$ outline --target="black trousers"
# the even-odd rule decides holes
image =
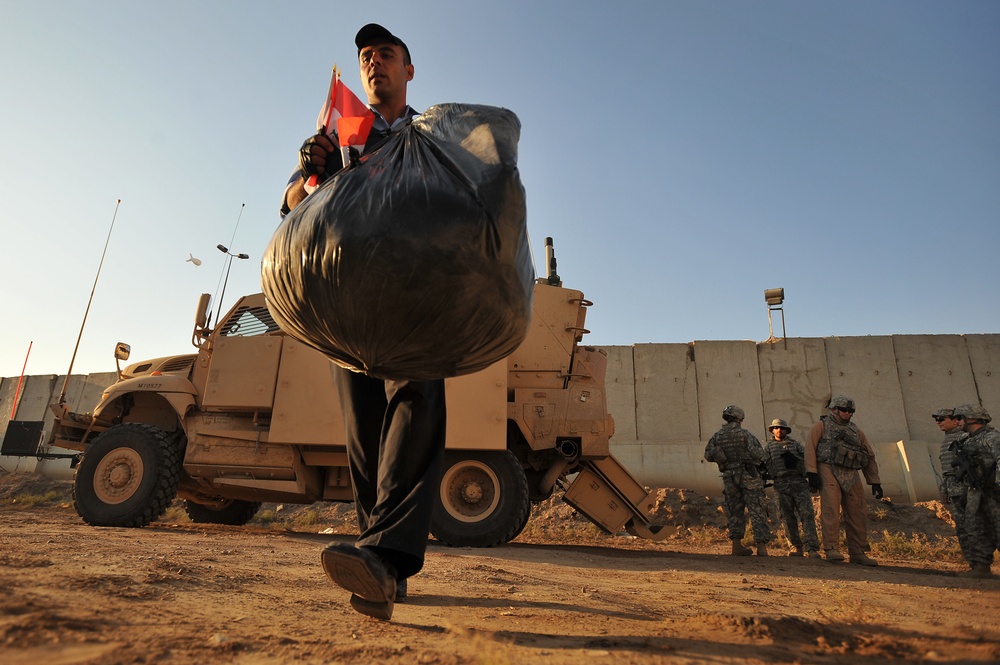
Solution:
[[[399,579],[403,579],[417,573],[423,566],[432,513],[443,469],[446,423],[444,380],[422,381],[381,380],[337,367],[337,386],[346,426],[348,459],[360,531],[357,546],[371,549],[396,568]]]

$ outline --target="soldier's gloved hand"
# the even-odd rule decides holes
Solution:
[[[792,453],[787,451],[780,454],[780,456],[786,469],[795,469],[797,465],[797,457]]]
[[[822,486],[822,482],[820,477],[818,473],[814,472],[807,472],[807,478],[810,489],[816,491],[820,490]]]
[[[883,490],[881,485],[877,483],[872,484],[872,493],[874,497],[878,500],[882,499],[884,495]]]
[[[307,139],[299,150],[299,168],[304,177],[315,175],[322,179],[328,174],[327,164],[331,155],[338,151],[331,138],[325,134],[319,133]]]

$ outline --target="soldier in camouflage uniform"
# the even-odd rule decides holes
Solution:
[[[842,517],[851,563],[876,567],[877,562],[865,554],[867,547],[866,505],[863,486],[859,481],[858,470],[862,471],[876,499],[882,499],[883,493],[874,452],[865,435],[851,420],[855,410],[854,400],[844,395],[836,395],[831,398],[828,408],[831,414],[823,416],[810,430],[806,444],[806,471],[810,487],[821,492],[821,524],[826,560],[831,561],[842,561],[846,558],[838,550],[841,517]]]
[[[748,556],[752,551],[741,544],[745,532],[748,512],[758,556],[768,556],[766,545],[772,538],[767,520],[764,490],[761,470],[764,460],[763,446],[754,435],[740,426],[746,415],[740,407],[731,405],[724,408],[723,415],[726,424],[710,438],[705,450],[705,459],[718,465],[724,479],[724,496],[728,520],[729,536],[732,542],[732,555],[737,556]]]
[[[815,515],[805,470],[805,449],[802,443],[790,437],[791,429],[785,420],[774,419],[769,428],[772,438],[765,446],[766,465],[769,475],[773,480],[788,538],[794,548],[790,556],[803,556],[803,539],[806,553],[809,557],[819,557],[819,542],[815,522]],[[802,535],[798,529],[801,521]]]
[[[956,526],[956,534],[963,556],[973,569],[986,563],[987,569],[992,561],[992,553],[983,553],[981,544],[975,539],[974,534],[983,531],[981,526],[970,529],[967,517],[968,489],[966,484],[956,480],[957,467],[954,465],[957,447],[953,447],[953,443],[966,436],[963,428],[964,420],[954,415],[955,409],[943,408],[936,411],[932,417],[945,434],[940,450],[941,479],[940,484],[940,501],[948,507]],[[973,515],[972,520],[982,521],[982,516]]]
[[[945,435],[941,445],[940,452],[941,477],[939,485],[940,501],[945,504],[951,504],[951,496],[957,496],[958,489],[955,480],[955,469],[952,464],[954,457],[954,452],[949,449],[952,442],[964,436],[963,422],[955,416],[953,408],[940,408],[931,416]]]
[[[967,435],[953,442],[950,447],[957,497],[952,501],[953,513],[956,517],[956,528],[963,553],[971,569],[958,575],[973,578],[990,578],[994,552],[997,547],[997,535],[1000,531],[1000,498],[998,494],[997,461],[1000,457],[1000,433],[988,425],[991,420],[989,413],[982,406],[965,404],[955,408],[954,415],[960,420]],[[960,519],[963,524],[959,532]]]

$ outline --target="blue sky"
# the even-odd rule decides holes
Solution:
[[[274,1],[146,2],[4,0],[0,25],[0,206],[6,303],[0,342],[0,376],[18,376],[32,343],[27,374],[63,374],[69,365],[119,198],[120,202],[73,373],[112,371],[115,342],[130,342],[135,359],[188,352],[198,294],[217,294],[226,264],[219,242],[252,258],[232,264],[223,304],[260,289],[259,259],[275,228],[281,191],[300,144],[311,132],[335,62],[345,71],[344,81],[360,95],[353,35],[364,22],[380,22],[408,42],[416,70],[408,98],[417,109],[448,101],[487,104],[513,109],[522,122],[519,166],[527,194],[529,235],[540,266],[545,236],[554,237],[560,275],[596,303],[589,313],[587,343],[600,345],[728,339],[766,340],[769,332],[763,290],[784,287],[787,330],[791,337],[999,332],[1000,282],[997,270],[1000,212],[1000,3],[989,1],[676,1],[602,3],[535,0],[477,5],[466,2],[311,3],[304,12]]]

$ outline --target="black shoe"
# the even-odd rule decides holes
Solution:
[[[357,612],[373,618],[385,621],[391,620],[394,607],[394,602],[384,602],[370,601],[361,597],[356,594],[352,594],[350,600],[351,607]]]
[[[326,547],[321,554],[321,561],[324,571],[333,582],[352,593],[351,606],[360,613],[383,620],[389,620],[392,616],[397,585],[395,570],[370,550],[337,543]]]
[[[407,594],[407,581],[404,577],[404,579],[398,580],[396,584],[396,602],[402,602],[406,600]]]

